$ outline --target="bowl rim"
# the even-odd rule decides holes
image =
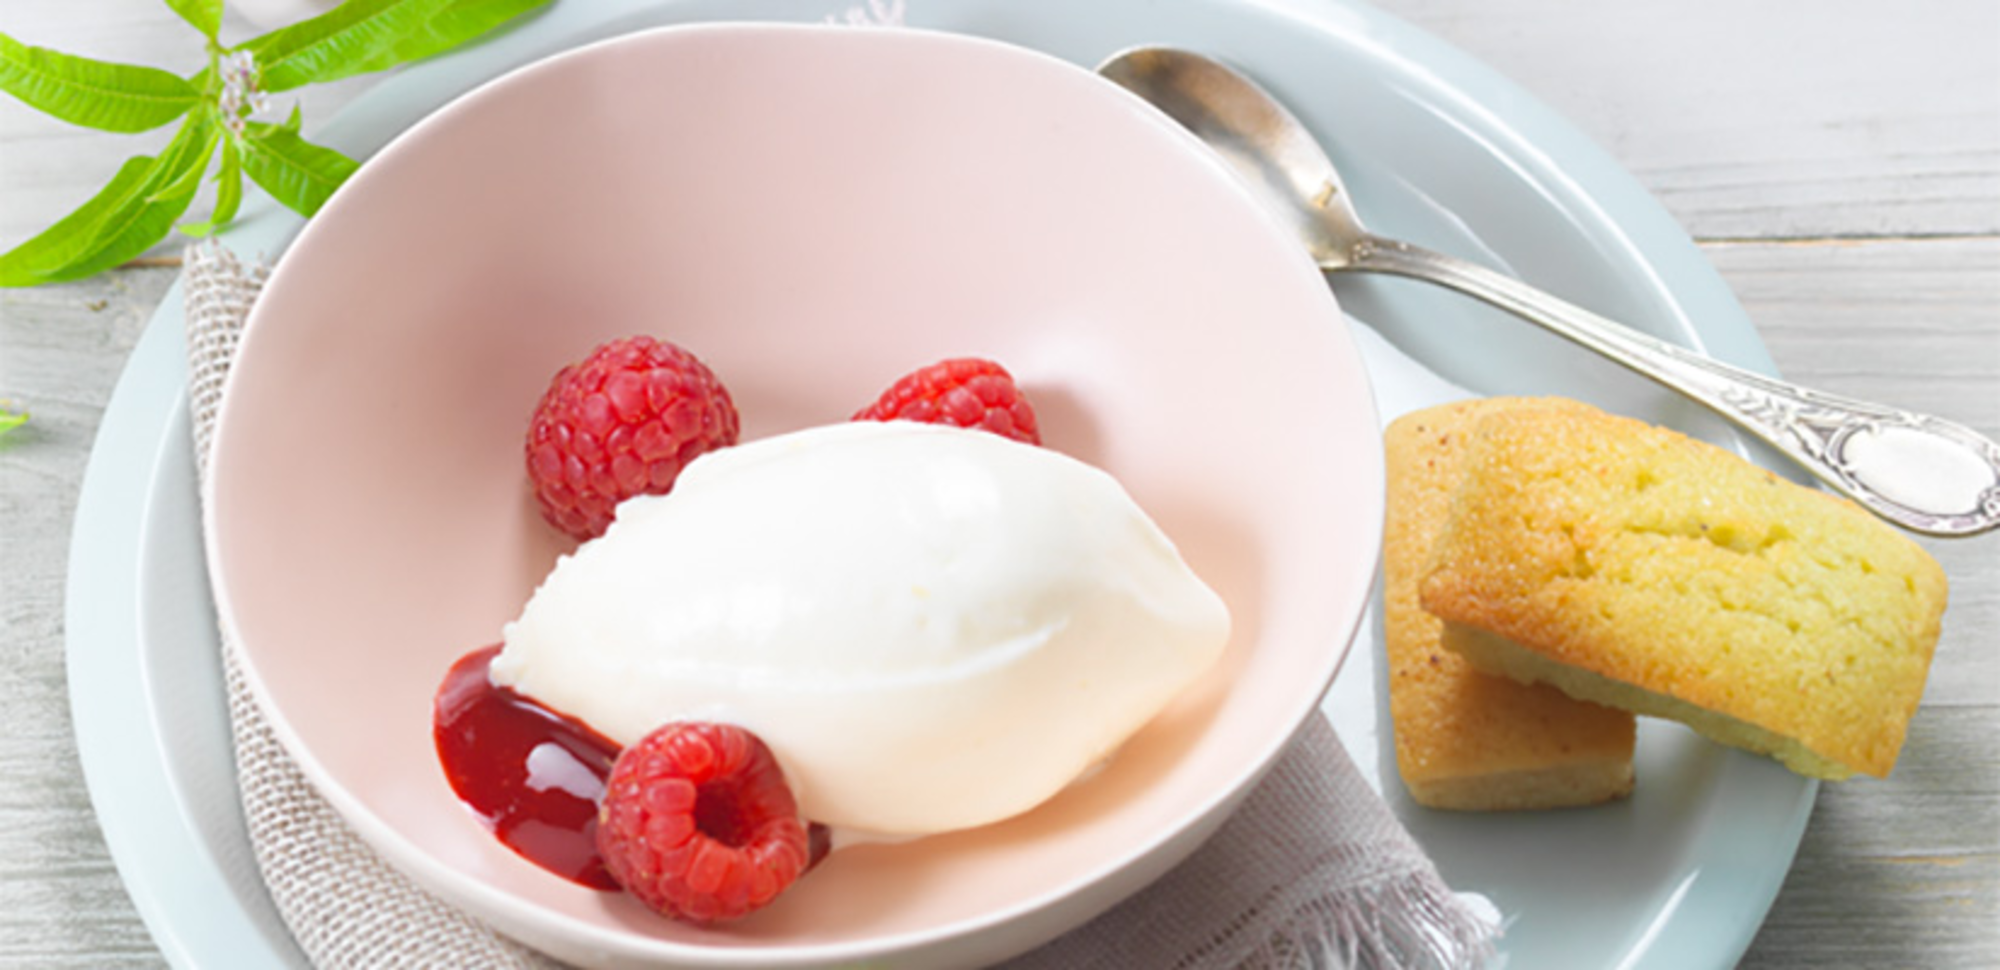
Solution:
[[[1365,449],[1357,475],[1366,481],[1355,523],[1368,531],[1348,543],[1364,551],[1349,588],[1328,590],[1327,600],[1343,605],[1333,627],[1323,631],[1327,650],[1306,681],[1312,685],[1280,719],[1288,728],[1265,737],[1231,777],[1123,853],[1112,854],[1076,877],[973,917],[862,940],[807,944],[785,943],[715,946],[617,931],[529,902],[481,882],[435,859],[336,780],[276,704],[247,647],[234,632],[234,608],[222,558],[214,473],[201,479],[201,526],[217,613],[250,694],[273,734],[313,788],[362,839],[398,872],[455,905],[477,911],[503,935],[531,942],[553,938],[581,941],[620,959],[687,961],[718,967],[796,966],[874,959],[941,945],[1056,910],[1120,873],[1154,859],[1163,875],[1199,847],[1269,772],[1318,708],[1354,644],[1379,579],[1380,545],[1386,499],[1380,447]],[[1052,54],[994,38],[922,27],[713,20],[658,25],[592,41],[515,67],[468,89],[391,137],[321,208],[336,210],[387,165],[374,164],[420,149],[431,129],[462,111],[532,82],[545,71],[620,49],[707,35],[870,34],[988,51],[1097,82],[1138,108],[1133,119],[1169,133],[1262,220],[1273,240],[1283,240],[1302,272],[1320,275],[1308,254],[1202,142],[1128,91]],[[287,257],[331,220],[308,219],[280,253],[265,280],[262,293],[285,289],[298,261]],[[225,376],[212,434],[212,455],[226,454],[234,411],[229,404],[239,370],[232,366]],[[1352,402],[1372,428],[1380,428],[1377,406],[1357,350],[1351,355],[1356,382]],[[269,328],[268,300],[258,299],[246,320],[236,352],[238,361]],[[1126,892],[1089,911],[1085,918],[1065,920],[1059,933],[1039,939],[1044,944],[1130,897]],[[1333,323],[1342,320],[1330,286],[1325,295]],[[1352,341],[1344,331],[1333,339],[1351,349]],[[1183,842],[1168,859],[1162,851]]]

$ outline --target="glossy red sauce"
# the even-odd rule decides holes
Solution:
[[[481,818],[501,842],[526,859],[555,874],[596,890],[618,890],[595,847],[599,798],[621,747],[580,721],[491,682],[488,671],[499,644],[468,653],[450,668],[434,699],[434,738],[443,770],[455,794]],[[831,845],[827,826],[809,823],[809,870],[825,856]]]
[[[581,722],[551,710],[507,688],[494,686],[487,675],[490,662],[500,649],[497,645],[472,652],[453,665],[437,693],[434,710],[434,737],[444,772],[455,793],[485,822],[497,838],[521,856],[554,873],[591,888],[617,890],[595,846],[598,800],[620,747]]]

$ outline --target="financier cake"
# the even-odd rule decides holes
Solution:
[[[1576,408],[1520,408],[1480,419],[1468,444],[1468,467],[1438,545],[1436,566],[1420,584],[1421,606],[1446,622],[1445,643],[1481,668],[1556,686],[1570,695],[1683,722],[1718,742],[1772,755],[1798,773],[1829,779],[1890,773],[1924,688],[1948,593],[1942,568],[1913,541],[1846,500],[1792,484],[1720,448],[1636,420]]]
[[[1385,433],[1388,502],[1384,546],[1384,617],[1391,717],[1399,772],[1414,801],[1429,807],[1458,810],[1525,810],[1587,805],[1624,797],[1633,785],[1634,716],[1628,712],[1573,699],[1548,685],[1532,685],[1475,670],[1467,660],[1439,645],[1443,623],[1421,609],[1417,592],[1462,473],[1466,433],[1483,416],[1522,406],[1586,407],[1560,398],[1491,398],[1451,403],[1407,414],[1392,423]]]

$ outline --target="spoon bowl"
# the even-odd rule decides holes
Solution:
[[[1184,49],[1149,45],[1120,52],[1101,64],[1098,73],[1154,105],[1221,155],[1271,212],[1284,220],[1324,272],[1381,272],[1436,283],[1495,305],[1580,344],[1707,407],[1775,447],[1817,478],[1889,522],[1920,533],[1947,537],[1974,535],[2000,527],[2000,444],[1962,425],[1944,419],[1813,390],[1728,365],[1615,322],[1483,265],[1374,234],[1360,221],[1336,168],[1308,129],[1276,99],[1247,77],[1215,59]]]

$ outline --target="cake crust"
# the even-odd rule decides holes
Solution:
[[[1634,719],[1630,713],[1572,699],[1550,686],[1525,684],[1476,670],[1467,660],[1439,645],[1443,624],[1419,605],[1418,585],[1429,565],[1462,470],[1465,435],[1480,417],[1522,406],[1571,406],[1560,399],[1491,398],[1448,404],[1407,414],[1384,432],[1388,496],[1384,551],[1384,620],[1391,716],[1399,770],[1413,799],[1431,808],[1477,811],[1540,809],[1594,804],[1626,796],[1633,785]]]
[[[1491,645],[1465,653],[1491,670],[1531,681],[1549,681],[1585,697],[1685,720],[1714,740],[1776,755],[1800,773],[1833,779],[1855,772],[1884,776],[1892,769],[1924,687],[1947,596],[1944,571],[1918,544],[1844,499],[1793,484],[1729,452],[1670,430],[1592,409],[1514,408],[1480,419],[1467,442],[1469,467],[1455,496],[1433,568],[1420,584],[1421,607],[1447,622],[1491,634],[1526,654]],[[1682,704],[1716,716],[1684,718]]]

